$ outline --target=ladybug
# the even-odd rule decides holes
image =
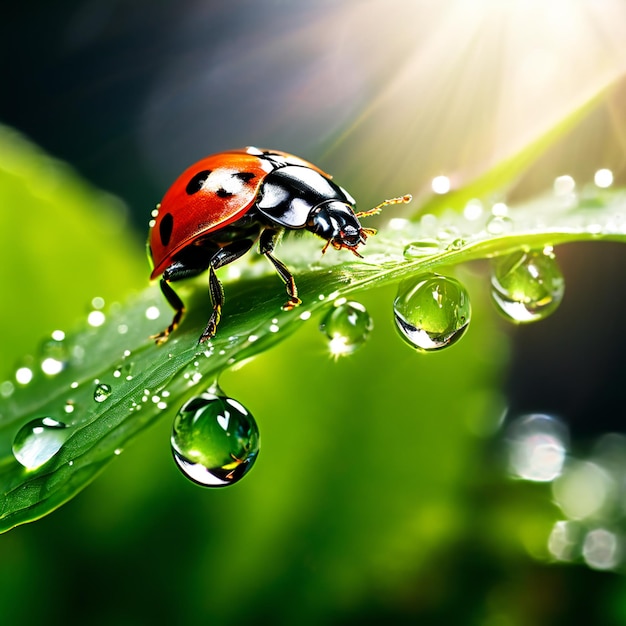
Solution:
[[[153,269],[151,279],[161,277],[160,286],[164,296],[175,312],[172,322],[165,330],[153,337],[158,344],[164,342],[180,323],[185,309],[183,302],[169,284],[209,270],[209,292],[213,308],[206,327],[199,340],[203,343],[214,336],[220,319],[224,300],[223,290],[215,271],[244,255],[259,241],[259,252],[271,262],[285,285],[288,298],[282,309],[289,310],[301,304],[294,278],[288,268],[273,254],[276,243],[285,230],[307,230],[326,240],[322,253],[331,245],[336,249],[346,248],[360,258],[357,248],[376,230],[361,227],[358,218],[378,213],[384,205],[410,201],[410,196],[388,200],[368,211],[355,213],[355,201],[345,190],[332,181],[331,177],[313,164],[284,152],[249,147],[215,154],[202,159],[183,172],[170,188],[153,213],[148,240],[148,252]]]

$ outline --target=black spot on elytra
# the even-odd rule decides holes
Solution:
[[[196,193],[201,190],[203,185],[211,173],[211,170],[203,170],[194,175],[187,184],[185,191],[188,195],[192,195]]]
[[[238,172],[234,174],[234,178],[235,177],[241,180],[245,183],[249,183],[254,177],[255,179],[255,174],[252,172]]]
[[[163,246],[168,246],[172,233],[174,220],[171,213],[166,213],[163,217],[159,225],[159,231],[161,242]]]
[[[220,188],[215,192],[218,197],[223,198],[227,198],[233,196],[233,193],[228,191],[224,188]]]

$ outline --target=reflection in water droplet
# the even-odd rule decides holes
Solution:
[[[430,238],[426,238],[410,243],[404,248],[403,254],[406,259],[410,259],[417,258],[434,254],[439,251],[441,244],[438,239]]]
[[[348,301],[344,298],[339,298],[333,305],[324,318],[320,326],[320,330],[325,333],[329,340],[329,348],[332,355],[337,356],[351,354],[364,344],[373,328],[373,320],[363,305],[354,301]]]
[[[548,482],[553,480],[561,474],[565,460],[568,442],[568,429],[563,423],[547,415],[539,414],[530,414],[517,419],[508,427],[509,459],[510,466],[513,473],[523,479],[538,482]]]
[[[65,424],[50,417],[44,417],[32,420],[21,428],[16,435],[13,442],[12,450],[15,457],[20,464],[30,470],[36,469],[52,458],[59,450],[69,435],[70,431]]]
[[[471,314],[469,297],[465,288],[455,279],[435,274],[427,274],[417,280],[405,281],[401,283],[393,306],[396,324],[402,338],[411,346],[421,351],[428,352],[442,349],[451,345],[460,339],[469,325]]]
[[[564,280],[551,248],[540,251],[519,251],[508,256],[495,259],[492,264],[491,291],[492,299],[502,314],[508,319],[517,323],[527,323],[543,319],[555,311],[558,307],[564,295]]]
[[[194,482],[207,487],[223,487],[237,482],[250,470],[256,459],[259,449],[259,433],[255,420],[248,410],[235,400],[222,395],[207,392],[193,398],[184,405],[175,417],[171,442],[174,459],[183,473]]]
[[[107,384],[103,383],[98,383],[94,391],[94,400],[99,403],[101,403],[108,399],[111,394],[112,390],[111,386]]]

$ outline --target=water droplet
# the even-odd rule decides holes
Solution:
[[[358,302],[348,301],[344,298],[339,298],[333,305],[324,318],[319,328],[328,336],[331,355],[337,356],[351,354],[364,344],[373,328],[373,322],[371,317],[364,306]]]
[[[555,178],[553,186],[554,194],[558,196],[564,196],[570,194],[574,192],[576,188],[576,184],[574,178],[569,175],[563,175]]]
[[[568,431],[566,426],[558,420],[550,416],[541,414],[529,414],[516,419],[508,428],[509,460],[510,466],[513,473],[523,479],[538,482],[551,482],[561,475],[566,457],[568,442]]]
[[[451,183],[450,178],[444,175],[438,175],[433,178],[431,182],[431,187],[434,193],[439,194],[445,194],[449,192],[451,188]]]
[[[446,246],[446,251],[450,251],[459,250],[463,248],[466,244],[466,241],[462,238],[458,238],[454,240],[451,243]]]
[[[171,441],[174,458],[182,472],[193,481],[206,487],[223,487],[237,482],[250,470],[256,459],[259,449],[259,432],[253,416],[237,401],[223,395],[217,395],[210,391],[193,398],[184,405],[175,417]]]
[[[33,378],[33,374],[32,370],[28,367],[21,367],[16,370],[15,376],[16,380],[19,384],[26,385],[31,382],[32,378]]]
[[[432,255],[438,252],[441,244],[437,239],[429,238],[426,238],[410,243],[404,248],[403,254],[405,258],[409,260],[415,258]]]
[[[594,182],[598,187],[602,188],[606,188],[610,187],[613,183],[614,178],[611,169],[602,168],[597,171],[594,176]]]
[[[52,458],[59,450],[69,435],[70,431],[65,424],[50,417],[43,417],[34,419],[22,427],[15,436],[12,448],[13,453],[18,462],[29,470],[36,469]]]
[[[96,385],[93,398],[96,402],[101,403],[108,399],[111,394],[112,390],[111,386],[104,383],[100,383]]]
[[[15,389],[14,384],[10,381],[5,381],[0,384],[0,395],[5,398],[10,397],[13,393]]]
[[[88,314],[87,319],[88,324],[93,327],[98,327],[103,325],[106,320],[106,316],[102,311],[98,310],[93,310]]]
[[[92,299],[91,304],[94,309],[99,310],[105,307],[105,301],[102,297],[98,296],[97,296]]]
[[[148,320],[154,320],[159,318],[160,316],[160,311],[158,307],[156,306],[150,306],[145,310],[145,315]]]
[[[43,344],[41,352],[41,360],[40,365],[42,372],[50,376],[53,376],[61,372],[67,365],[69,361],[69,352],[65,342],[65,332],[57,330],[53,332],[51,338]]]
[[[470,301],[466,289],[455,279],[435,274],[427,274],[416,280],[405,281],[401,283],[393,306],[396,324],[402,338],[411,346],[421,351],[428,352],[441,349],[451,345],[460,339],[468,327],[471,315]]]
[[[491,287],[492,298],[500,311],[505,317],[517,323],[528,323],[545,318],[555,311],[563,298],[564,290],[564,279],[550,247],[541,251],[519,251],[511,255],[494,260],[492,268]]]
[[[510,232],[513,228],[513,223],[512,219],[506,216],[492,215],[488,220],[486,224],[486,228],[487,232],[493,235],[502,235]]]

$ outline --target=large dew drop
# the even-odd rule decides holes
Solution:
[[[175,418],[171,442],[174,459],[183,473],[194,482],[207,487],[223,487],[237,482],[250,470],[256,459],[259,449],[259,432],[253,416],[236,400],[222,395],[206,392],[188,401],[180,410]]]
[[[466,289],[455,279],[435,274],[427,274],[417,280],[405,281],[401,283],[393,306],[396,325],[401,337],[411,346],[420,351],[429,352],[445,348],[459,340],[466,330],[470,321],[471,313],[470,301]]]
[[[22,427],[15,436],[12,447],[13,454],[19,463],[30,470],[36,469],[51,459],[59,450],[71,432],[65,424],[50,417],[43,417],[34,419]]]
[[[373,320],[363,305],[354,301],[347,301],[344,297],[335,302],[322,321],[320,328],[329,339],[329,348],[332,355],[337,356],[351,354],[365,343],[373,327]]]
[[[555,311],[562,300],[564,293],[564,279],[550,247],[540,251],[519,251],[511,255],[494,260],[492,268],[491,287],[491,296],[499,311],[508,319],[517,323],[527,323],[543,319]]]

